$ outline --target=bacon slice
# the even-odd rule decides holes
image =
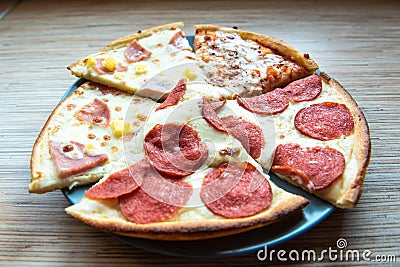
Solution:
[[[106,154],[102,154],[93,156],[86,155],[84,151],[85,146],[83,144],[73,141],[63,143],[55,141],[50,141],[50,152],[51,158],[55,165],[59,177],[64,178],[81,173],[102,165],[108,161],[108,157]]]
[[[124,52],[124,55],[126,59],[129,63],[137,62],[142,60],[146,58],[149,58],[152,54],[152,52],[148,50],[139,44],[136,39],[134,39]]]
[[[101,127],[107,127],[109,124],[111,115],[110,110],[107,105],[107,104],[100,100],[96,98],[93,101],[88,104],[84,106],[78,111],[75,114],[77,118],[81,120],[86,122],[95,124]]]

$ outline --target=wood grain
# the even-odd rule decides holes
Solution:
[[[369,121],[373,148],[371,162],[367,172],[363,195],[357,208],[350,210],[337,210],[324,221],[304,234],[275,249],[314,249],[318,251],[336,246],[336,240],[341,237],[347,239],[349,249],[371,250],[374,254],[397,255],[397,265],[400,259],[399,219],[400,187],[399,171],[400,153],[400,90],[398,86],[400,74],[400,1],[253,1],[180,1],[176,0],[128,1],[27,1],[21,2],[0,24],[0,206],[0,266],[97,266],[101,265],[124,266],[188,266],[214,266],[218,264],[230,266],[253,266],[272,263],[258,261],[255,253],[230,258],[197,260],[177,258],[153,253],[127,245],[68,216],[63,210],[69,204],[60,191],[39,195],[29,195],[27,189],[30,177],[29,164],[31,148],[45,120],[69,86],[76,80],[66,69],[67,65],[97,50],[116,38],[144,28],[184,19],[186,34],[193,34],[192,24],[205,23],[233,26],[278,37],[312,56],[326,72],[339,81],[353,95]],[[369,262],[333,262],[325,259],[324,264],[364,266]],[[286,264],[275,259],[272,264]]]

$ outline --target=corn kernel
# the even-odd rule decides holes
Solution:
[[[94,68],[97,62],[96,59],[92,56],[88,56],[86,64],[87,68]]]
[[[123,80],[125,78],[125,74],[121,72],[118,72],[114,73],[114,78],[118,80]]]
[[[184,75],[190,80],[194,80],[197,76],[196,74],[192,73],[190,69],[188,68],[184,71]]]
[[[86,150],[94,149],[94,145],[89,143],[90,144],[86,144],[85,146]]]
[[[128,135],[134,132],[132,130],[129,123],[125,123],[124,126],[124,135]]]
[[[138,74],[143,74],[147,73],[147,64],[145,63],[139,63],[135,65],[135,73]]]
[[[108,69],[109,71],[113,71],[116,67],[118,63],[118,61],[113,57],[109,55],[109,56],[106,57],[102,63],[104,67]]]
[[[113,131],[114,136],[118,137],[122,136],[124,127],[124,123],[122,119],[116,119],[118,120],[113,120],[111,123],[111,127]]]

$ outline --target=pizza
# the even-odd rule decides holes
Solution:
[[[358,202],[370,155],[370,143],[368,126],[364,115],[350,95],[337,81],[318,69],[317,63],[308,55],[272,37],[231,28],[209,25],[195,25],[193,51],[182,29],[183,23],[172,23],[139,32],[116,40],[97,53],[84,58],[68,67],[74,75],[89,80],[56,107],[43,128],[34,146],[31,163],[32,178],[29,187],[29,192],[40,193],[68,187],[90,184],[81,201],[67,208],[67,213],[94,227],[123,235],[165,240],[195,240],[229,235],[268,225],[304,208],[310,202],[304,197],[292,194],[274,184],[268,174],[268,170],[282,179],[341,208],[354,207]]]
[[[85,82],[57,106],[49,117],[37,139],[34,146],[31,159],[31,181],[29,185],[29,193],[43,193],[59,189],[92,183],[114,171],[125,168],[124,157],[122,142],[123,135],[134,134],[146,120],[146,111],[157,104],[153,100],[136,96],[132,100],[132,96],[124,92],[106,86],[91,82]],[[125,123],[125,115],[131,101],[135,101],[136,111],[130,120],[131,124]]]
[[[264,152],[268,143],[263,141],[265,137],[257,120],[244,108],[239,115],[236,110],[228,107],[236,100],[220,101],[203,97],[199,89],[205,84],[188,83],[184,77],[172,91],[163,103],[151,110],[141,132],[124,144],[127,161],[131,165],[121,172],[114,173],[99,182],[86,191],[82,201],[66,209],[67,213],[101,229],[124,235],[156,239],[181,240],[207,238],[237,233],[268,224],[305,206],[309,202],[305,198],[288,193],[271,182],[255,159],[273,156]],[[227,113],[223,120],[227,133],[216,129],[210,113],[215,114],[215,110]],[[236,121],[240,117],[245,117],[238,126],[232,126],[232,118]],[[248,135],[242,135],[243,128],[250,129]]]
[[[236,29],[210,25],[195,25],[196,33],[194,43],[194,49],[196,54],[203,64],[202,65],[206,74],[207,82],[223,87],[227,87],[238,95],[247,97],[261,94],[286,85],[290,82],[309,75],[315,72],[318,68],[316,62],[307,54],[302,53],[285,43],[275,38],[259,34]]]
[[[140,30],[136,33],[117,39],[103,48],[100,52],[88,56],[74,63],[67,67],[75,76],[80,77],[131,93],[135,93],[142,88],[148,79],[164,70],[174,66],[186,63],[191,63],[195,60],[191,48],[182,29],[184,23],[172,23],[145,30]],[[145,96],[158,99],[164,97],[173,87],[173,83],[169,82],[152,90],[148,93],[144,90],[140,91]]]

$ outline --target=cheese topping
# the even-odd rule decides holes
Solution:
[[[83,154],[75,144],[68,142],[64,142],[62,143],[61,144],[59,150],[60,153],[66,157],[72,159],[79,159],[83,158]]]
[[[135,91],[142,87],[145,82],[153,76],[164,70],[179,64],[193,62],[193,56],[190,45],[186,39],[182,39],[179,46],[174,53],[170,54],[168,42],[177,32],[181,31],[181,29],[176,29],[172,30],[168,30],[155,32],[149,36],[136,41],[147,50],[151,52],[151,56],[143,59],[139,61],[130,63],[126,61],[124,54],[126,46],[99,53],[89,56],[86,63],[86,67],[83,71],[83,76],[92,77],[97,77],[102,80],[107,84],[111,86],[120,85],[122,81],[124,82],[123,86]],[[118,62],[128,67],[125,71],[120,71],[125,74],[123,78],[120,74],[116,75],[112,73],[99,74],[92,70],[95,65],[98,58],[106,58],[103,62],[104,67],[111,71],[115,70]]]
[[[297,64],[285,59],[281,56],[273,53],[273,51],[251,40],[244,40],[236,32],[215,31],[215,41],[200,35],[196,36],[200,43],[204,43],[196,52],[205,63],[202,66],[206,73],[207,81],[212,84],[223,87],[226,87],[243,96],[248,96],[257,95],[281,85],[281,79],[288,74],[290,76],[291,72],[301,71],[301,69]]]

